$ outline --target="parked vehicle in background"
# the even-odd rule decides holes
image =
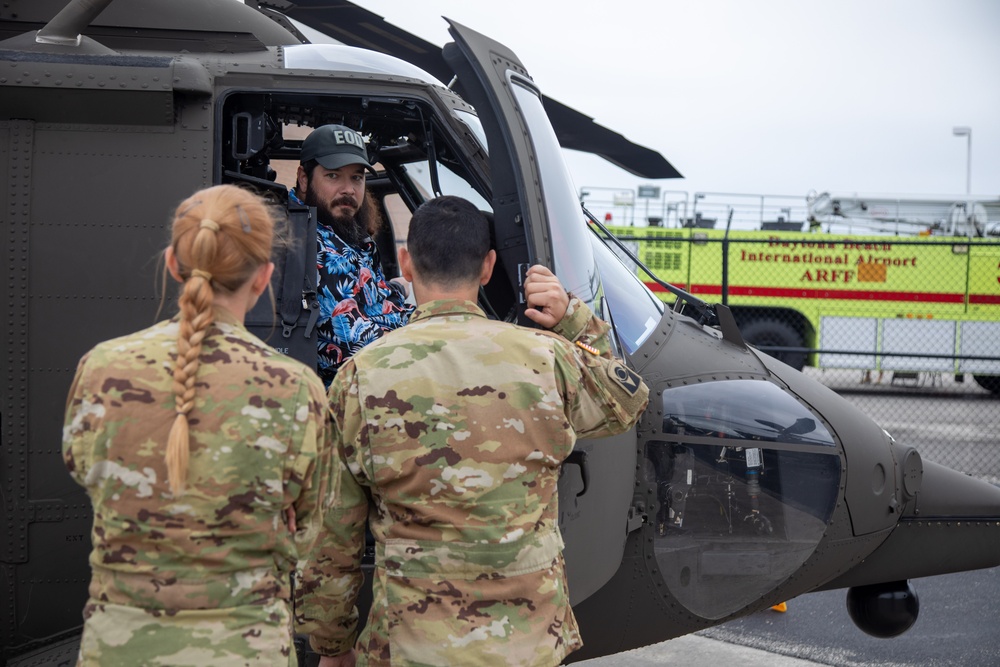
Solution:
[[[807,365],[905,373],[924,371],[972,375],[981,386],[1000,394],[1000,221],[1000,200],[929,199],[832,195],[825,193],[797,201],[790,197],[696,193],[688,216],[687,199],[668,201],[642,226],[609,225],[609,230],[629,245],[640,261],[661,279],[701,297],[729,305],[745,338],[797,369]],[[609,203],[588,199],[584,190],[584,204],[600,218],[629,200],[620,194]],[[674,297],[636,266],[640,276],[665,301]]]

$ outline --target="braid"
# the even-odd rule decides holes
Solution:
[[[269,262],[274,232],[274,217],[259,197],[232,185],[220,185],[199,191],[177,206],[172,227],[171,251],[177,263],[171,271],[184,280],[179,299],[179,324],[177,338],[177,354],[172,373],[172,387],[176,414],[169,433],[165,455],[168,482],[175,497],[183,494],[189,471],[190,445],[189,416],[195,405],[196,385],[204,342],[215,320],[216,296],[222,297],[242,288],[260,267]]]
[[[167,465],[169,482],[174,495],[182,495],[187,476],[190,447],[188,415],[194,405],[196,376],[200,363],[202,343],[214,319],[212,307],[214,294],[211,282],[211,274],[202,269],[194,269],[185,283],[179,300],[180,312],[177,355],[173,372],[173,390],[175,397],[176,416],[169,435],[165,459]],[[210,265],[217,248],[216,231],[218,227],[210,220],[206,219],[198,231],[192,246],[195,266]]]

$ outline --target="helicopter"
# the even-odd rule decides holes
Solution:
[[[479,303],[492,318],[523,323],[518,267],[537,262],[552,268],[566,287],[612,324],[612,347],[650,385],[651,402],[634,430],[614,437],[579,441],[559,480],[559,507],[570,593],[585,645],[569,661],[596,657],[656,643],[742,617],[805,593],[846,588],[849,614],[860,629],[879,637],[897,636],[911,627],[920,611],[911,578],[1000,565],[1000,489],[926,460],[836,393],[746,343],[730,311],[663,284],[676,298],[671,305],[656,298],[619,256],[629,252],[582,209],[561,152],[564,147],[588,150],[648,179],[680,175],[665,159],[543,95],[513,51],[484,35],[450,20],[451,43],[439,50],[344,1],[130,0],[8,0],[0,10],[0,200],[4,246],[3,336],[0,505],[4,523],[0,567],[8,601],[0,610],[0,661],[10,665],[73,664],[89,579],[91,510],[88,498],[65,472],[59,445],[64,402],[78,357],[97,342],[150,325],[163,301],[154,287],[156,254],[167,242],[167,214],[186,195],[210,184],[231,183],[250,188],[286,208],[290,223],[274,280],[275,303],[261,303],[248,317],[246,326],[272,346],[307,363],[315,363],[314,212],[287,203],[303,134],[329,122],[359,129],[379,170],[367,184],[387,222],[379,240],[388,276],[399,274],[394,258],[413,210],[428,198],[450,193],[474,201],[491,219],[497,267]],[[341,44],[312,44],[299,25],[343,38]]]

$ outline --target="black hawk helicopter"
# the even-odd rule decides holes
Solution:
[[[128,0],[7,0],[0,8],[0,169],[3,253],[0,484],[4,536],[0,544],[0,582],[9,601],[0,608],[1,657],[9,666],[73,663],[89,577],[90,501],[64,471],[60,450],[63,405],[77,359],[95,343],[151,324],[161,300],[153,286],[156,254],[167,242],[166,215],[187,193],[214,183],[242,183],[284,204],[304,132],[325,123],[342,123],[362,131],[380,174],[367,182],[389,224],[380,240],[388,274],[413,208],[441,193],[465,196],[491,215],[499,264],[480,301],[492,318],[519,320],[518,265],[543,262],[613,325],[613,346],[651,388],[650,406],[635,430],[617,437],[579,442],[560,479],[560,515],[572,600],[586,646],[572,660],[619,652],[724,623],[808,592],[845,587],[854,622],[875,636],[895,636],[913,625],[918,607],[907,579],[1000,565],[1000,489],[928,461],[829,389],[744,343],[729,309],[700,301],[673,286],[674,305],[663,305],[618,257],[626,251],[581,209],[560,148],[591,151],[646,179],[680,175],[664,158],[543,95],[510,49],[451,21],[452,42],[440,50],[346,1]],[[266,303],[247,320],[250,328],[278,348],[309,363],[316,351],[310,329],[315,302],[310,210],[288,210],[295,234],[275,276],[276,313]],[[301,24],[331,36],[342,44],[310,44]]]

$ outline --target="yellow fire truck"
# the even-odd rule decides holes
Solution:
[[[762,218],[773,212],[777,220],[760,220],[749,230],[745,216],[733,224],[738,205],[712,208],[712,198],[701,193],[693,201],[703,212],[687,216],[675,205],[676,219],[662,227],[664,218],[648,216],[651,226],[608,226],[656,276],[705,300],[728,303],[746,339],[792,365],[902,372],[925,371],[972,375],[981,386],[1000,394],[1000,226],[989,223],[990,214],[1000,215],[1000,200],[956,201],[824,195],[809,197],[800,223],[790,222],[796,211],[792,206],[777,206],[762,198],[750,206]],[[674,297],[637,267],[649,287],[668,302]],[[585,201],[588,209],[599,215],[600,209]]]

